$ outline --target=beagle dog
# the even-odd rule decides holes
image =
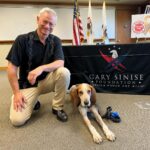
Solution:
[[[91,123],[87,115],[87,112],[92,112],[95,117],[95,118],[98,123],[102,128],[108,140],[113,141],[115,141],[116,138],[114,133],[111,131],[109,129],[105,123],[103,121],[101,117],[95,104],[96,104],[96,92],[93,86],[90,85],[85,83],[83,83],[81,84],[73,85],[70,89],[70,93],[71,99],[75,107],[78,107],[78,109],[83,118],[83,119],[89,130],[92,135],[94,142],[100,144],[102,141],[102,137],[100,135]]]

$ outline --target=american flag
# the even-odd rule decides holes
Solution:
[[[75,0],[74,3],[74,7],[73,22],[73,45],[81,45],[81,44],[84,40],[84,36],[82,22],[81,21],[79,9],[77,0]]]

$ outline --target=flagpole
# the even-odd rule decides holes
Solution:
[[[105,1],[103,1],[102,14],[102,43],[105,44],[109,44],[108,34],[107,33],[107,29],[106,16],[106,6]]]
[[[91,4],[91,0],[89,0],[89,6],[88,11],[87,24],[87,43],[88,45],[93,44],[93,37],[92,24],[92,15]]]
[[[103,2],[102,15],[102,22],[105,30],[106,24],[106,10],[105,1]]]

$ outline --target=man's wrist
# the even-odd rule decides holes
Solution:
[[[43,68],[41,69],[43,73],[45,70],[45,72],[49,72],[49,69],[47,65],[42,65],[41,67]]]
[[[14,96],[15,95],[19,93],[20,93],[20,89],[16,89],[14,90],[13,91]]]
[[[46,69],[46,65],[44,65],[40,66],[40,67],[43,73]]]

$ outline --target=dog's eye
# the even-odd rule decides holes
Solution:
[[[86,92],[89,94],[92,92],[89,90]]]
[[[83,95],[83,92],[81,91],[79,91],[79,95]]]

